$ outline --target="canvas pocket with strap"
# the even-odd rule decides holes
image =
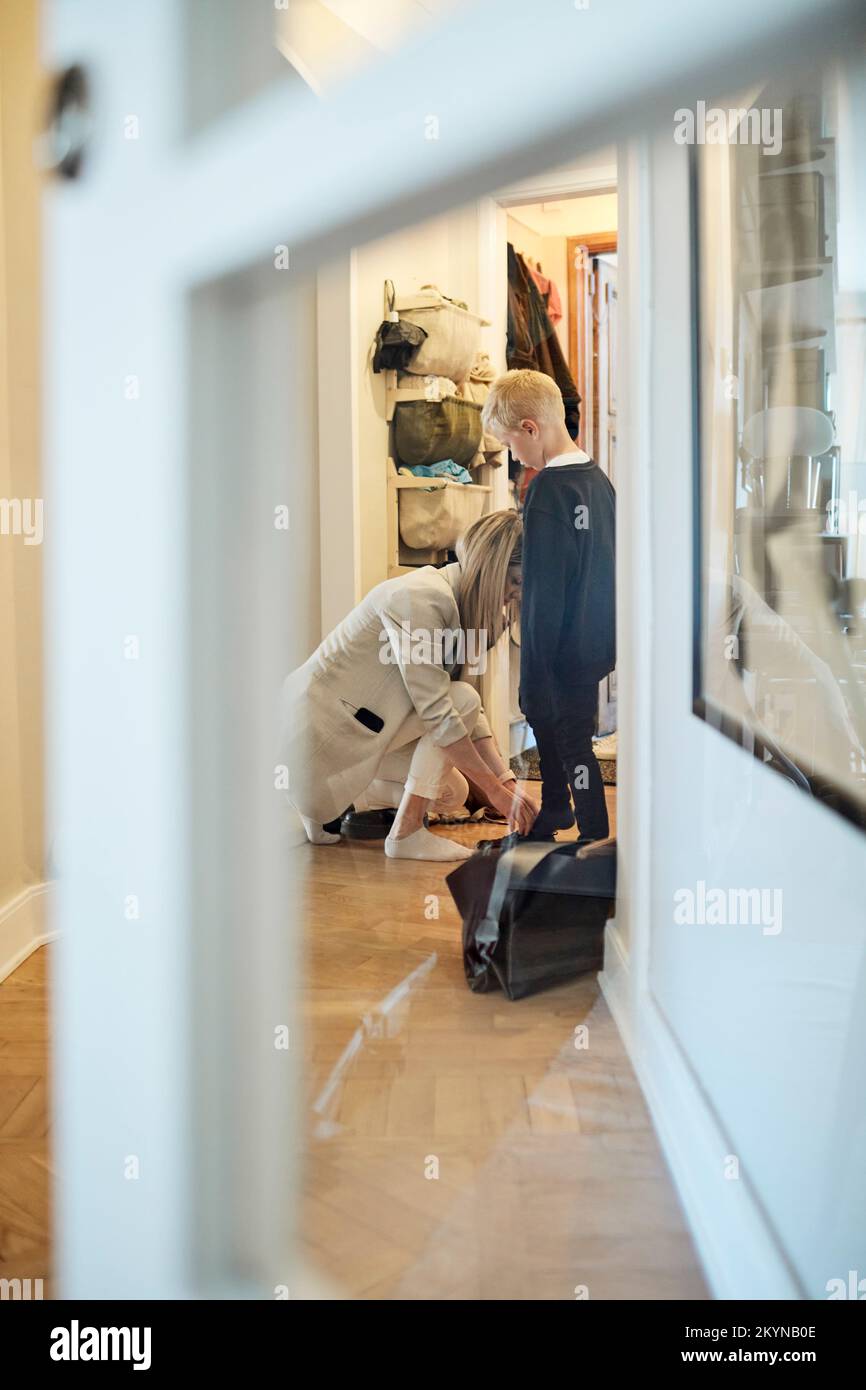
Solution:
[[[394,439],[396,452],[400,462],[406,465],[433,464],[448,459],[465,466],[472,460],[478,451],[482,439],[481,406],[474,402],[451,398],[438,401],[423,400],[399,403],[395,408]]]

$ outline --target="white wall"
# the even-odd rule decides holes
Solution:
[[[826,1296],[825,1283],[854,1269],[866,1276],[866,1016],[862,1007],[866,982],[866,846],[862,834],[791,787],[691,713],[692,556],[691,551],[692,458],[687,158],[665,132],[651,147],[651,333],[649,392],[649,603],[641,620],[650,634],[645,678],[649,684],[649,895],[632,922],[632,963],[647,956],[646,987],[629,1022],[640,1066],[652,1038],[663,1039],[668,1063],[649,1078],[660,1123],[706,1257],[720,1256],[714,1274],[728,1282],[722,1296]],[[673,919],[673,894],[701,880],[719,888],[781,888],[783,895],[783,930],[775,937],[749,927],[676,926]],[[724,1176],[729,1154],[740,1162],[737,1181]],[[689,1101],[677,1111],[671,1077]],[[692,1142],[698,1130],[709,1142]]]
[[[286,488],[292,516],[290,578],[296,597],[293,605],[292,652],[300,664],[321,640],[320,509],[318,463],[317,410],[319,387],[317,368],[317,294],[315,276],[296,276],[286,294],[263,301],[258,312],[263,321],[259,331],[264,337],[275,317],[282,325],[287,347],[276,374],[283,391],[283,414],[293,421],[291,455],[286,461]],[[274,391],[273,381],[266,388]]]

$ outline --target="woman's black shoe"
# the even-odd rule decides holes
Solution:
[[[346,839],[363,840],[374,840],[386,838],[393,824],[397,810],[387,809],[364,811],[352,810],[344,814],[340,827],[340,832]]]

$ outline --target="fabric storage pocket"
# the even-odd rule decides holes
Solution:
[[[395,449],[400,462],[407,465],[426,465],[450,459],[463,466],[467,465],[478,452],[482,437],[481,406],[474,402],[450,398],[443,400],[422,400],[399,403],[395,408],[394,429]]]
[[[446,481],[427,488],[400,488],[399,493],[399,530],[402,541],[412,550],[439,551],[452,548],[469,525],[481,517],[489,492],[489,488]]]
[[[427,337],[410,359],[407,365],[410,372],[415,374],[445,376],[458,383],[467,378],[478,353],[482,319],[435,292],[428,296],[422,295],[412,300],[411,307],[401,307],[401,317],[426,331]]]
[[[418,391],[423,391],[424,399],[436,401],[459,395],[457,384],[449,378],[440,376],[429,375],[422,377],[407,371],[399,371],[397,377],[397,389],[413,392],[413,398],[418,399]],[[476,396],[469,394],[467,398],[473,400],[479,400]]]

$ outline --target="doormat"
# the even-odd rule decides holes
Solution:
[[[593,739],[593,747],[600,766],[603,783],[616,786],[617,750],[617,732]],[[536,747],[531,747],[511,758],[510,763],[511,769],[520,780],[541,781],[538,751]]]
[[[593,738],[593,748],[600,766],[603,782],[608,785],[616,785],[617,779],[617,732],[616,731],[601,737]]]

